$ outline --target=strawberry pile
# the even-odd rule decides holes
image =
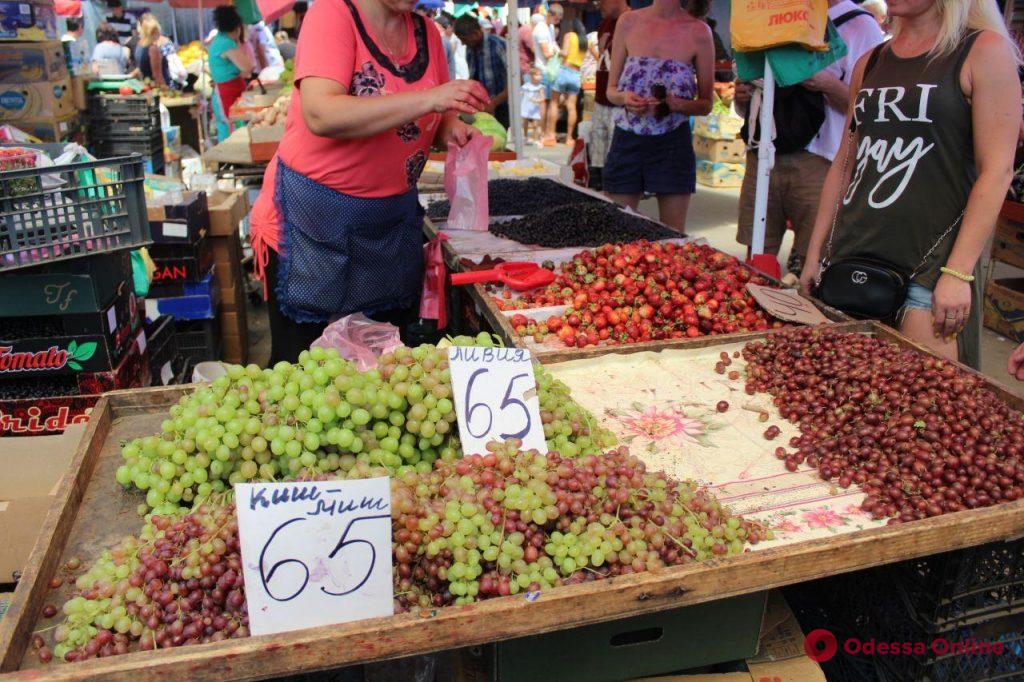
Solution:
[[[602,343],[609,345],[750,331],[759,331],[784,326],[761,309],[746,290],[745,283],[768,284],[766,280],[734,258],[705,245],[639,241],[626,244],[606,244],[595,249],[583,251],[559,267],[555,282],[543,289],[532,291],[513,301],[507,292],[495,301],[503,311],[557,305],[569,305],[563,314],[538,322],[519,313],[511,317],[511,324],[518,334],[532,337],[539,342],[554,333],[565,346],[581,348]]]

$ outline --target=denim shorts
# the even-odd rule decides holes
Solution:
[[[579,93],[581,89],[581,76],[580,71],[561,65],[552,84],[551,89],[556,92],[567,95],[574,95]]]
[[[693,194],[695,190],[695,173],[696,163],[689,123],[685,122],[676,129],[659,135],[641,135],[616,126],[602,175],[603,189],[607,192],[615,194],[640,194],[646,192],[654,194]]]
[[[904,311],[912,309],[931,310],[933,301],[933,291],[915,283],[910,283],[908,287],[905,301],[903,307]]]

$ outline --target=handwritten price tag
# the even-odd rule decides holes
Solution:
[[[779,289],[748,283],[746,288],[759,304],[771,315],[782,320],[803,324],[813,325],[830,322],[811,301],[802,297],[795,289]]]
[[[454,347],[449,347],[449,363],[461,443],[465,454],[485,454],[487,442],[514,438],[521,439],[525,448],[547,453],[530,351],[524,349],[502,348]]]
[[[250,630],[256,636],[393,614],[391,519],[389,478],[380,478],[342,481],[236,484],[235,491]]]

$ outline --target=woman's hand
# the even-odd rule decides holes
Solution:
[[[820,275],[821,267],[819,260],[816,258],[812,259],[808,256],[800,275],[799,280],[799,292],[805,296],[811,296]]]
[[[470,80],[453,80],[427,91],[431,97],[431,110],[436,113],[445,113],[451,111],[468,114],[473,114],[485,110],[489,104],[490,99],[485,89],[479,82]]]
[[[631,91],[624,91],[622,94],[622,104],[630,113],[637,114],[642,114],[646,112],[652,104],[653,100],[641,96]]]
[[[1024,381],[1024,344],[1020,344],[1009,357],[1007,369],[1009,374],[1019,381]]]
[[[450,116],[447,119],[439,137],[440,145],[445,148],[452,143],[459,147],[464,146],[473,138],[481,134],[479,130],[467,124],[456,116]]]
[[[944,273],[938,281],[934,290],[932,307],[933,319],[933,327],[937,337],[949,337],[958,333],[966,323],[970,310],[972,293],[971,284],[960,279]]]

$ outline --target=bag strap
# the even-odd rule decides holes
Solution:
[[[873,18],[875,17],[865,10],[859,9],[855,9],[845,13],[833,20],[833,24],[837,29],[844,24],[858,16],[866,16]]]
[[[837,226],[839,213],[843,200],[844,195],[849,191],[849,187],[852,182],[852,178],[847,183],[846,189],[838,197],[834,208],[831,227],[826,245],[825,255],[822,259],[816,284],[820,284],[821,275],[830,263],[833,238]],[[924,256],[919,264],[911,273],[908,279],[912,282],[933,252],[960,223],[966,212],[966,207],[937,239]],[[851,117],[846,143],[846,149],[843,160],[842,173],[843,178],[848,177],[848,165],[850,153],[857,130],[856,117]],[[882,50],[887,44],[882,42],[873,49],[866,63],[862,78],[862,84],[876,65]]]

